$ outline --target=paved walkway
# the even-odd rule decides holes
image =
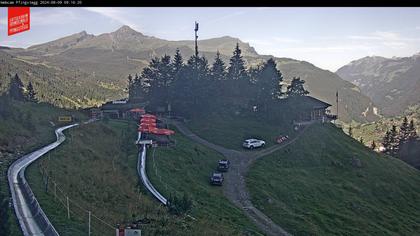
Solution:
[[[303,130],[294,138],[280,145],[277,145],[257,151],[247,152],[243,152],[230,149],[214,144],[196,135],[182,123],[177,121],[170,121],[170,123],[176,126],[179,131],[194,141],[210,148],[218,152],[230,161],[231,165],[230,170],[224,174],[225,178],[225,183],[223,187],[223,192],[230,201],[238,207],[244,210],[245,214],[265,233],[268,235],[291,235],[283,229],[263,213],[253,206],[245,182],[245,177],[252,163],[256,160],[283,148],[296,141],[304,131]]]

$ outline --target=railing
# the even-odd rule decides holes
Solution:
[[[45,236],[59,236],[59,234],[54,227],[50,222],[42,209],[33,192],[27,182],[24,175],[24,169],[19,173],[18,180],[18,184],[30,211],[34,219],[41,231]]]

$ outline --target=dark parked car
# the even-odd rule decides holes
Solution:
[[[223,159],[221,160],[219,160],[218,165],[218,170],[222,172],[224,172],[228,171],[230,164],[229,160]]]
[[[213,185],[220,185],[220,187],[223,183],[224,178],[222,173],[219,173],[215,172],[215,174],[214,172],[210,178],[210,183]]]

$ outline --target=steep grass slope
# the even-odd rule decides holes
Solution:
[[[330,124],[311,126],[302,137],[288,148],[258,160],[250,171],[246,182],[250,190],[253,203],[273,220],[294,235],[417,235],[420,231],[420,172],[401,161],[387,156],[376,154]]]
[[[0,221],[0,235],[21,235],[17,220],[14,214],[13,209],[9,207],[9,195],[7,179],[7,170],[10,164],[25,153],[28,153],[55,140],[54,130],[58,124],[57,120],[58,116],[74,114],[79,120],[85,117],[78,112],[60,109],[47,104],[43,104],[27,103],[11,100],[4,96],[0,96],[0,173],[1,177],[0,182],[0,203],[2,207],[0,210],[0,214],[2,218]]]

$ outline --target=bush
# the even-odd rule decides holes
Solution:
[[[179,198],[176,194],[174,195],[171,194],[168,200],[168,205],[169,211],[171,214],[180,215],[188,213],[191,210],[192,206],[192,201],[189,196],[185,193],[184,193],[182,198]]]

